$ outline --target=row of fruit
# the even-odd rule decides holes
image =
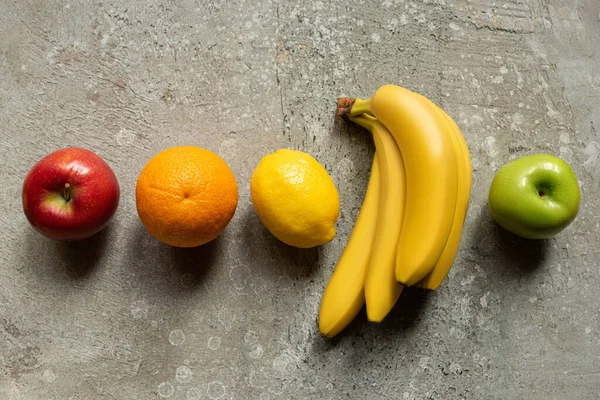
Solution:
[[[469,149],[457,124],[449,115],[427,98],[399,86],[385,84],[369,99],[339,98],[337,116],[370,130],[375,144],[375,154],[365,198],[351,234],[324,292],[320,308],[319,325],[322,334],[331,337],[343,330],[365,305],[369,321],[381,322],[395,305],[404,286],[417,286],[434,291],[447,276],[457,256],[471,193],[472,175]],[[200,246],[216,238],[230,222],[238,205],[238,190],[235,177],[228,165],[216,153],[194,146],[178,146],[163,151],[151,158],[141,171],[137,181],[135,195],[138,216],[150,234],[163,243],[178,247]],[[117,210],[120,194],[117,177],[107,163],[92,151],[80,148],[66,148],[51,153],[34,165],[25,178],[22,195],[24,214],[36,230],[49,238],[59,240],[78,240],[94,235],[106,226]],[[306,152],[281,149],[263,157],[254,171],[250,182],[251,196],[255,211],[266,228],[277,238],[290,246],[309,248],[330,242],[336,234],[335,226],[340,210],[338,191],[324,167]],[[523,157],[507,164],[496,175],[489,191],[489,208],[492,216],[501,226],[522,237],[534,239],[547,238],[561,231],[575,218],[579,208],[580,197],[578,180],[566,162],[552,155],[538,154]]]
[[[135,196],[138,215],[150,234],[163,243],[177,247],[197,247],[215,239],[231,221],[238,204],[238,187],[233,173],[225,161],[213,152],[195,146],[177,146],[158,153],[144,166],[137,180]],[[117,210],[120,197],[120,189],[116,175],[105,161],[90,150],[79,148],[64,148],[51,153],[34,165],[25,178],[22,195],[23,207],[26,217],[36,230],[49,238],[57,240],[80,240],[96,234],[107,225]],[[304,152],[282,149],[262,158],[252,175],[251,184],[252,201],[259,217],[269,231],[286,244],[302,248],[314,247],[331,241],[335,235],[335,225],[339,212],[339,199],[336,187],[324,168],[311,156]]]

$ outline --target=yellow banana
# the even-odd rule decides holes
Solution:
[[[367,316],[370,321],[381,322],[394,306],[402,290],[403,286],[396,281],[395,272],[395,264],[398,240],[400,236],[406,196],[405,172],[401,153],[392,135],[381,123],[371,116],[364,115],[350,119],[372,132],[379,164],[380,176],[379,206],[375,231],[365,278],[364,291],[366,303]]]
[[[448,126],[448,131],[452,138],[456,153],[456,159],[458,167],[458,195],[453,223],[447,243],[438,261],[431,272],[422,280],[417,285],[427,289],[433,290],[437,289],[448,274],[453,264],[459,249],[465,217],[466,217],[470,196],[472,181],[472,169],[468,147],[464,138],[458,126],[453,119],[440,108],[428,99],[420,95],[416,94],[432,104],[435,110],[445,119]]]
[[[325,290],[321,301],[319,317],[319,327],[320,333],[328,337],[333,337],[343,330],[357,315],[365,302],[363,287],[367,265],[376,224],[380,180],[378,159],[375,153],[370,177],[363,203],[350,236]]]
[[[430,273],[438,261],[445,247],[452,227],[456,205],[458,187],[456,154],[451,137],[446,131],[445,121],[427,102],[413,95],[411,91],[395,85],[384,85],[378,89],[372,98],[367,100],[356,99],[350,112],[350,117],[368,113],[374,115],[392,134],[402,154],[406,173],[406,203],[402,228],[398,243],[395,274],[397,280],[406,285],[414,285]]]

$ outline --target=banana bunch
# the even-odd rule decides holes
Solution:
[[[384,85],[369,99],[338,99],[338,116],[362,126],[371,132],[375,145],[375,155],[366,194],[354,227],[322,297],[319,319],[320,332],[327,337],[334,337],[351,322],[365,303],[368,320],[381,322],[394,306],[404,286],[417,286],[435,291],[446,277],[457,255],[470,197],[472,173],[468,147],[456,123],[440,108],[424,96],[395,85]]]

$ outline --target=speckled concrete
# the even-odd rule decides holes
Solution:
[[[596,0],[408,0],[311,2],[166,0],[113,1],[0,0],[0,399],[451,399],[596,400],[600,386],[599,207],[600,169],[600,3]],[[337,96],[369,96],[383,83],[397,83],[423,93],[442,105],[460,124],[471,148],[474,170],[474,190],[459,257],[446,283],[435,293],[406,289],[393,312],[382,325],[367,324],[363,314],[334,341],[320,338],[316,324],[320,296],[351,229],[366,186],[373,146],[365,132],[333,119]],[[238,180],[241,198],[235,216],[219,240],[198,249],[178,250],[162,245],[149,236],[137,218],[133,193],[137,176],[147,160],[158,151],[179,144],[199,145],[217,152],[229,163]],[[20,184],[30,167],[48,152],[65,146],[81,146],[94,150],[112,165],[123,189],[120,207],[108,229],[79,245],[51,242],[32,231],[21,210]],[[307,151],[325,165],[340,190],[342,212],[334,242],[305,252],[288,248],[271,237],[254,214],[249,197],[249,177],[261,156],[282,146]],[[486,196],[493,174],[504,163],[520,155],[550,151],[570,161],[581,182],[584,203],[576,222],[552,240],[531,243],[499,231],[486,210]]]

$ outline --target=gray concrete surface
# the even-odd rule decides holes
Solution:
[[[600,2],[593,0],[406,0],[313,2],[196,0],[61,1],[0,0],[0,375],[0,399],[475,399],[597,399],[600,386],[600,282],[598,269],[600,160]],[[335,101],[338,96],[369,96],[383,83],[397,83],[423,93],[442,105],[460,124],[470,146],[474,168],[474,190],[459,258],[444,286],[433,294],[406,289],[393,313],[382,325],[367,324],[363,314],[335,341],[320,338],[316,323],[320,296],[351,229],[365,189],[373,146],[364,132],[334,120]],[[239,182],[240,202],[235,216],[219,240],[187,252],[161,245],[147,234],[136,215],[134,196],[136,178],[146,161],[159,150],[179,144],[199,145],[217,152],[230,164]],[[94,150],[113,166],[122,187],[121,205],[109,228],[87,242],[70,245],[47,240],[31,230],[22,212],[20,194],[23,177],[34,163],[51,150],[77,145]],[[335,241],[318,249],[299,251],[280,244],[260,225],[249,199],[249,178],[260,157],[282,146],[308,151],[327,167],[340,191],[342,212]],[[568,229],[549,241],[529,243],[505,234],[492,223],[486,208],[486,194],[495,171],[509,159],[538,152],[550,152],[569,160],[581,181],[583,201],[579,217]]]

